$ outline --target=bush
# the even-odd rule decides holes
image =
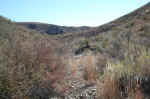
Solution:
[[[57,89],[56,83],[63,79],[63,77],[64,71],[63,73],[64,66],[60,58],[57,57],[53,52],[52,43],[50,43],[51,41],[43,36],[36,37],[28,35],[23,36],[18,34],[17,34],[10,38],[6,39],[5,42],[0,48],[0,55],[1,53],[0,60],[0,98],[5,99],[9,99],[10,96],[11,98],[12,99],[28,99],[33,98],[29,96],[38,95],[32,90],[36,85],[37,85],[42,88],[46,88],[44,90],[51,88],[55,93],[55,89]],[[48,92],[50,96],[52,91],[48,91]],[[31,95],[31,89],[33,94],[34,95]],[[33,90],[36,91],[38,90]]]
[[[92,55],[93,54],[89,52],[88,54],[81,59],[83,65],[84,63],[85,66],[83,75],[83,79],[88,81],[92,83],[94,83],[96,80],[96,75],[97,77],[96,72],[96,56]]]
[[[111,77],[107,77],[104,79],[104,83],[101,85],[101,89],[100,92],[99,90],[100,94],[99,98],[106,99],[121,99],[121,96],[119,88],[119,83],[118,85],[119,81],[118,83],[118,78],[114,77],[113,80]]]
[[[101,78],[99,82],[98,83],[101,83],[101,86],[98,85],[99,89],[101,89],[101,91],[98,91],[98,96],[102,98],[103,99],[124,99],[128,97],[128,98],[135,99],[141,99],[145,96],[143,95],[150,95],[146,94],[150,92],[149,86],[150,84],[149,76],[150,78],[150,67],[149,69],[150,64],[149,59],[150,61],[150,54],[148,50],[144,47],[139,47],[138,49],[134,50],[134,53],[130,54],[126,54],[124,60],[118,60],[115,62],[110,62],[110,61],[107,63],[105,71],[103,75],[101,75]]]

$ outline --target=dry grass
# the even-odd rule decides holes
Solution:
[[[72,58],[70,58],[69,61],[69,66],[67,67],[71,67],[71,72],[73,76],[74,76],[78,69],[78,67],[80,64],[80,60],[76,60]]]
[[[86,54],[88,55],[84,55],[76,58],[69,59],[69,64],[71,67],[72,75],[75,76],[75,75],[79,70],[82,75],[83,77],[84,78],[80,78],[86,80],[89,82],[95,82],[96,80],[96,75],[97,77],[96,70],[96,63],[97,61],[96,56],[95,56],[90,53]],[[85,71],[80,71],[80,68],[83,68],[84,70]]]
[[[101,85],[100,97],[102,97],[102,99],[121,99],[120,91],[119,88],[118,79],[117,78],[113,78],[113,79],[109,77],[108,77],[104,79],[104,82],[102,86]]]
[[[99,81],[98,83],[97,81],[97,95],[98,99],[102,99],[100,98],[105,99],[143,99],[144,95],[140,88],[136,84],[131,81],[130,81],[127,82],[128,84],[124,86],[122,86],[120,85],[120,81],[119,78],[115,77],[105,77],[103,82]],[[122,88],[126,88],[126,94],[125,91],[124,89],[119,89],[122,87]],[[126,95],[126,96],[123,95],[127,94]],[[131,84],[132,83],[133,83],[134,84]],[[131,83],[129,83],[130,82],[131,82]]]
[[[129,93],[129,97],[128,95],[129,99],[143,99],[144,96],[140,89],[137,88],[137,89],[133,91],[132,89]]]
[[[96,75],[97,77],[96,70],[96,60],[97,62],[96,56],[92,55],[92,53],[88,53],[88,54],[82,57],[80,61],[81,64],[84,65],[84,69],[83,78],[89,82],[93,83],[94,82],[96,81]]]

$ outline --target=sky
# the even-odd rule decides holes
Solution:
[[[113,20],[130,12],[144,5],[149,2],[150,2],[149,0],[0,0],[0,15],[17,22],[39,22],[52,24],[70,26],[98,26]]]

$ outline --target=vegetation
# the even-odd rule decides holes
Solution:
[[[148,80],[150,76],[150,61],[149,63],[150,57],[150,53],[149,49],[148,51],[143,47],[139,47],[139,49],[134,50],[134,53],[125,55],[125,59],[120,61],[118,60],[115,62],[108,62],[105,70],[104,74],[100,76],[99,81],[100,82],[97,82],[102,84],[101,86],[97,85],[101,88],[101,91],[99,91],[98,95],[104,99],[124,99],[128,97],[128,98],[135,99],[143,99],[144,96],[147,96],[147,93],[149,93],[149,85],[150,81]]]
[[[36,30],[42,33],[45,33],[51,35],[56,35],[60,34],[60,35],[64,34],[80,32],[83,31],[88,30],[91,28],[86,26],[78,27],[71,27],[61,26],[50,24],[39,23],[29,22],[17,22],[16,24],[24,26],[30,29]]]
[[[18,27],[14,24],[9,21],[6,20],[2,17],[0,17],[0,44],[1,42],[0,51],[0,98],[3,99],[40,99],[40,97],[45,99],[46,97],[50,97],[58,93],[59,91],[54,89],[57,89],[56,83],[58,83],[58,79],[59,80],[63,79],[63,77],[64,71],[63,73],[64,66],[60,59],[53,52],[54,48],[52,48],[52,41],[39,33],[38,33],[34,31],[29,31],[26,29],[22,27]],[[43,91],[43,87],[46,91]],[[40,92],[37,91],[42,91]]]
[[[150,99],[150,38],[150,28],[149,30],[150,22],[149,18],[150,16],[150,4],[147,5],[139,9],[134,12],[124,16],[114,21],[99,27],[95,27],[91,28],[87,27],[65,27],[46,24],[36,23],[14,23],[7,19],[0,17],[0,99],[49,99],[54,96],[61,96],[66,95],[67,91],[74,90],[76,89],[73,83],[77,81],[73,81],[75,80],[82,81],[78,83],[84,83],[85,86],[77,87],[80,90],[92,85],[97,87],[97,99]],[[50,36],[46,34],[56,34]]]

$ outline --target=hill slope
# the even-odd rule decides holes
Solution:
[[[130,13],[109,23],[98,27],[88,28],[70,28],[38,23],[16,23],[11,22],[1,17],[0,18],[0,64],[0,96],[4,96],[13,97],[13,99],[34,99],[36,98],[49,99],[50,96],[57,95],[59,96],[64,95],[72,97],[87,99],[94,99],[97,97],[107,99],[125,99],[129,98],[131,99],[135,99],[143,97],[150,97],[150,67],[150,38],[150,3]],[[63,54],[63,62],[59,59]],[[54,34],[58,35],[47,35],[47,33]],[[59,54],[59,58],[55,57]],[[67,68],[63,67],[67,65]],[[62,93],[58,94],[57,92]],[[89,98],[87,98],[87,94]]]
[[[34,30],[30,30],[24,27],[16,25],[16,24],[0,16],[0,99],[33,99],[41,97],[45,99],[47,99],[44,97],[49,97],[54,95],[60,96],[60,94],[59,94],[54,90],[56,87],[51,88],[53,83],[57,83],[56,82],[52,77],[51,81],[50,78],[47,78],[48,74],[56,78],[55,73],[58,75],[58,72],[59,72],[61,79],[61,75],[63,70],[63,63],[61,63],[60,58],[60,54],[58,59],[56,54],[59,44],[57,41],[46,34],[41,34],[41,33]],[[59,67],[61,71],[57,71]]]
[[[91,28],[86,26],[78,27],[71,27],[61,26],[49,24],[40,23],[28,22],[17,22],[16,24],[24,26],[30,29],[33,29],[38,31],[42,33],[46,33],[51,35],[62,34],[67,33],[78,32],[90,29]]]
[[[74,51],[82,49],[82,44],[84,48],[84,46],[83,42],[86,40],[94,50],[98,49],[101,52],[106,52],[110,54],[113,56],[118,56],[119,53],[122,53],[123,50],[125,50],[124,45],[121,44],[124,42],[126,42],[125,46],[126,44],[127,46],[128,38],[133,44],[133,42],[139,45],[139,44],[142,45],[149,46],[150,42],[149,38],[150,34],[150,28],[149,30],[150,24],[150,3],[149,3],[144,6],[134,11],[111,22],[98,27],[90,27],[92,28],[86,27],[77,27],[79,28],[73,27],[66,27],[54,25],[37,23],[18,23],[16,24],[22,25],[28,28],[36,30],[42,33],[54,34],[58,34],[59,35],[55,35],[56,39],[60,41],[64,46],[62,49],[64,49],[64,51],[68,50],[72,50],[74,53]],[[116,46],[120,46],[121,49],[120,49],[118,54],[117,55],[112,55],[115,51],[116,49],[117,51]]]
[[[93,28],[87,31],[79,32],[75,34],[67,34],[59,37],[66,42],[71,42],[67,44],[74,50],[76,50],[76,48],[82,49],[83,43],[88,41],[88,42],[91,47],[91,48],[99,50],[102,53],[106,53],[110,55],[111,57],[122,56],[121,54],[127,51],[129,43],[132,45],[132,44],[137,45],[141,45],[147,47],[149,47],[150,45],[150,39],[149,41],[150,35],[150,3],[148,3],[148,4],[132,12],[131,13],[111,22],[98,27]]]

